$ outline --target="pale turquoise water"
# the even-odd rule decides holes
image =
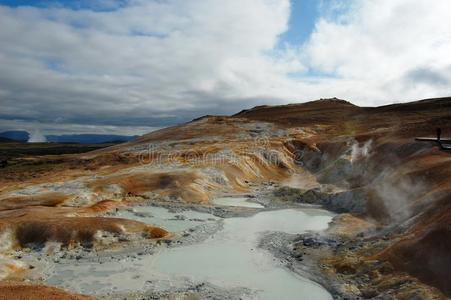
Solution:
[[[317,210],[282,210],[278,211],[262,212],[250,218],[233,218],[225,220],[224,229],[214,237],[201,244],[185,247],[170,249],[160,254],[154,261],[154,268],[166,274],[188,276],[196,280],[205,280],[221,286],[244,286],[260,290],[259,299],[331,299],[330,295],[321,287],[279,266],[268,252],[257,248],[259,233],[266,231],[280,231],[288,233],[298,233],[310,230],[324,230],[331,219],[331,215],[323,211]]]
[[[159,252],[153,255],[138,256],[136,260],[131,261],[126,259],[118,262],[94,263],[85,263],[65,265],[56,265],[55,274],[46,282],[87,294],[98,294],[106,291],[112,287],[117,291],[122,292],[144,289],[151,282],[155,282],[157,278],[162,278],[169,282],[169,288],[179,278],[187,278],[195,282],[209,282],[224,287],[247,287],[259,291],[256,299],[332,299],[329,293],[319,285],[293,273],[279,265],[271,253],[261,249],[257,249],[258,239],[262,232],[269,231],[279,231],[289,233],[300,233],[312,230],[325,230],[333,215],[323,210],[313,209],[285,209],[285,210],[261,212],[251,217],[243,218],[230,218],[224,220],[224,228],[204,242],[199,244],[174,248],[161,248]]]

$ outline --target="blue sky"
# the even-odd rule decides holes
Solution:
[[[435,0],[433,7],[428,0],[226,0],[100,0],[58,1],[0,0],[0,131],[11,129],[41,129],[44,134],[104,132],[122,134],[141,134],[155,127],[173,125],[206,114],[229,114],[257,105],[294,103],[330,97],[346,99],[358,105],[370,106],[451,95],[451,1]]]
[[[319,5],[320,1],[316,0],[291,0],[291,11],[289,21],[289,26],[287,31],[281,35],[280,41],[282,44],[285,43],[296,44],[294,45],[303,44],[307,40],[314,29],[315,23],[319,15]]]
[[[39,0],[35,1],[27,0],[1,0],[0,3],[1,4],[12,7],[29,6],[45,8],[46,7],[65,7],[73,9],[91,9],[95,11],[110,11],[122,7],[126,4],[127,0],[76,0]]]

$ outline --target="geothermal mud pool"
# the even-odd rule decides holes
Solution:
[[[132,209],[118,211],[119,216],[162,226],[181,235],[185,232],[193,232],[198,223],[206,225],[222,222],[223,227],[204,241],[199,243],[164,246],[159,247],[151,254],[128,255],[105,261],[81,261],[55,264],[45,283],[85,294],[97,295],[143,293],[147,291],[169,293],[182,289],[189,284],[201,284],[206,283],[235,294],[224,295],[224,299],[243,298],[272,299],[280,298],[293,299],[301,296],[310,299],[331,299],[330,294],[319,285],[288,270],[268,251],[258,248],[258,242],[264,232],[303,233],[309,231],[320,231],[326,229],[333,215],[325,210],[307,208],[303,209],[262,210],[251,217],[238,217],[221,219],[210,214],[190,210],[176,213],[165,208],[139,206]],[[255,203],[247,202],[247,198],[221,198],[214,204],[262,207]]]

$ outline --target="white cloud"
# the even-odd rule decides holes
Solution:
[[[266,92],[265,84],[270,81],[276,84],[293,65],[287,64],[285,58],[277,60],[267,55],[264,51],[272,51],[277,42],[277,36],[286,30],[289,13],[289,0],[199,1],[132,1],[128,6],[112,11],[71,10],[66,8],[0,7],[0,84],[2,108],[1,114],[18,118],[29,118],[47,122],[54,118],[62,118],[70,122],[94,123],[109,122],[129,125],[138,124],[155,125],[168,114],[177,116],[165,122],[178,122],[205,112],[230,113],[243,107],[242,99],[274,96]],[[251,105],[258,100],[249,100]]]
[[[317,21],[315,32],[305,45],[290,45],[283,49],[278,48],[278,36],[286,30],[290,12],[289,0],[202,0],[180,1],[132,0],[117,8],[110,0],[102,0],[97,7],[111,10],[70,9],[62,7],[44,8],[22,7],[16,8],[0,7],[0,119],[22,119],[24,123],[38,121],[42,124],[62,123],[89,126],[159,126],[182,121],[206,113],[230,113],[257,104],[294,102],[336,96],[364,105],[382,104],[398,100],[409,100],[451,94],[451,3],[447,0],[396,0],[353,0],[345,7],[337,1],[323,1],[324,17]],[[297,77],[290,75],[305,72],[310,69],[335,74],[333,78]]]
[[[353,9],[338,20],[322,19],[318,22],[314,33],[304,49],[312,67],[328,72],[335,72],[338,77],[355,83],[357,88],[363,84],[363,90],[355,89],[347,95],[361,104],[369,101],[373,103],[385,103],[396,100],[418,99],[428,97],[451,95],[451,84],[440,84],[451,80],[451,20],[451,3],[447,0],[438,0],[433,2],[425,0],[360,0],[353,2]],[[340,87],[333,88],[339,93]]]

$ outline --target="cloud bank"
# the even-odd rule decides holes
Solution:
[[[447,0],[435,0],[433,5],[427,0],[368,0],[340,2],[331,0],[319,2],[323,13],[317,21],[311,37],[302,45],[280,43],[279,38],[287,29],[289,19],[293,14],[288,0],[193,0],[187,1],[165,0],[141,0],[76,2],[70,7],[59,4],[35,7],[0,7],[0,124],[21,124],[38,127],[45,133],[60,127],[63,132],[75,131],[77,127],[92,128],[92,132],[110,127],[117,134],[134,128],[160,127],[189,120],[203,114],[229,114],[254,105],[290,103],[335,96],[348,99],[359,105],[375,105],[451,94],[451,3]]]

